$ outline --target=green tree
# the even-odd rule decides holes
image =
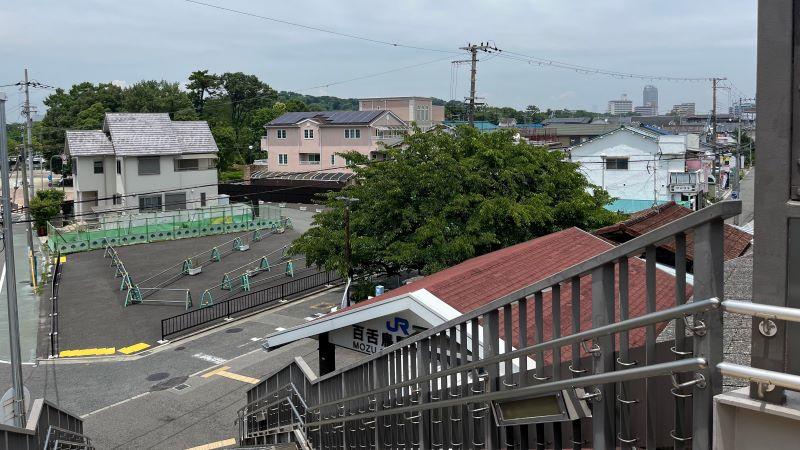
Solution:
[[[396,273],[402,270],[416,270],[432,273],[475,256],[573,226],[594,229],[614,222],[618,216],[602,207],[612,200],[606,192],[589,184],[574,163],[563,161],[560,154],[523,143],[515,144],[511,130],[483,134],[463,125],[452,135],[443,132],[415,133],[407,137],[404,148],[387,148],[388,161],[366,164],[364,157],[354,153],[345,156],[357,164],[355,182],[340,193],[329,193],[324,201],[329,208],[316,215],[314,226],[294,242],[292,252],[305,254],[308,263],[345,273],[347,268],[344,258],[344,204],[337,197],[346,195],[360,200],[351,204],[352,262],[356,273],[386,272]]]
[[[203,113],[206,97],[215,95],[220,87],[221,83],[220,77],[215,74],[209,74],[207,70],[198,70],[190,74],[187,88],[190,92],[193,104],[198,115],[202,115]]]
[[[75,123],[73,124],[74,128],[86,130],[97,129],[101,128],[104,118],[105,113],[109,110],[100,102],[96,102],[88,108],[78,113]]]
[[[296,99],[292,99],[285,103],[286,111],[291,112],[303,112],[308,111],[308,108],[304,102]]]
[[[226,99],[230,106],[230,122],[238,132],[246,122],[252,112],[259,108],[272,105],[277,98],[277,94],[273,89],[253,75],[248,75],[241,72],[225,73],[221,76],[221,83]]]
[[[166,112],[173,113],[180,110],[187,109],[192,110],[192,103],[188,93],[182,90],[179,83],[164,81],[147,80],[138,82],[123,91],[123,101],[121,106],[121,110],[127,112]]]

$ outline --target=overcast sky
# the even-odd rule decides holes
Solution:
[[[244,16],[178,0],[96,1],[85,0],[20,2],[8,0],[0,2],[0,85],[20,81],[26,66],[34,80],[65,88],[79,81],[132,83],[142,79],[162,79],[184,82],[191,71],[205,68],[213,72],[238,71],[255,74],[276,89],[350,97],[413,95],[451,99],[451,60],[467,56],[383,45]],[[493,41],[497,47],[518,53],[603,69],[679,77],[728,77],[738,90],[731,97],[754,96],[756,49],[756,0],[697,1],[614,0],[444,1],[406,0],[392,2],[311,0],[289,1],[202,0],[209,3],[335,31],[414,46],[455,51],[468,42]],[[677,82],[619,79],[595,74],[587,75],[483,54],[478,70],[478,93],[490,105],[522,107],[531,103],[540,107],[605,110],[607,101],[625,93],[639,106],[644,84],[657,85],[661,112],[678,102],[695,101],[699,112],[711,109],[710,82]],[[323,88],[312,87],[435,60],[443,60],[405,70]],[[21,94],[12,88],[1,88],[9,94],[9,120],[18,120]],[[456,98],[461,99],[468,93],[469,72],[466,65],[459,70]],[[729,93],[720,92],[721,110],[728,110]],[[38,89],[33,98],[38,104],[47,93]]]

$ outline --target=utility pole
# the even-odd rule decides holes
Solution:
[[[721,183],[720,185],[719,153],[717,143],[717,96],[718,82],[727,79],[715,77],[711,79],[712,83],[712,99],[711,122],[712,132],[711,130],[712,138],[712,145],[714,149],[715,158],[714,163],[714,169],[716,185],[714,198],[718,200]]]
[[[468,103],[468,121],[470,126],[474,126],[475,106],[481,103],[476,102],[476,84],[477,62],[478,62],[477,55],[478,50],[489,53],[502,51],[494,46],[482,42],[479,44],[467,44],[467,46],[459,48],[470,52],[471,58],[470,97],[466,99]]]
[[[0,173],[2,177],[2,192],[3,246],[5,261],[7,300],[12,387],[13,391],[13,421],[15,426],[21,428],[25,427],[25,412],[20,343],[19,327],[17,305],[16,282],[13,239],[12,209],[10,199],[10,180],[5,110],[6,98],[5,93],[0,93]]]
[[[29,204],[32,193],[29,189],[29,184],[27,170],[28,161],[32,156],[33,149],[32,144],[32,130],[31,109],[29,95],[29,86],[28,71],[26,67],[24,73],[25,77],[24,82],[26,98],[23,111],[26,116],[26,142],[21,157],[22,161],[17,161],[22,163],[23,193],[23,204],[25,212],[28,253],[29,258],[33,258],[34,253],[34,249],[30,211]],[[35,277],[32,273],[30,284],[35,285]],[[31,166],[31,180],[33,176],[32,164]]]

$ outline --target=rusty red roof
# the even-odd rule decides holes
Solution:
[[[578,228],[570,228],[565,230],[531,240],[474,258],[416,281],[336,312],[336,314],[380,302],[422,289],[426,289],[438,298],[463,314],[524,287],[558,273],[570,267],[611,249],[614,245]],[[645,265],[642,259],[631,257],[629,261],[629,291],[630,317],[644,315],[646,301]],[[675,277],[658,269],[656,275],[656,302],[658,311],[675,305]],[[591,274],[581,278],[581,331],[591,327]],[[568,282],[561,289],[561,335],[571,334],[571,288]],[[552,301],[550,291],[543,294],[544,339],[552,338]],[[528,344],[534,342],[534,302],[532,298],[528,302]],[[631,333],[630,347],[640,346],[644,341],[644,331]],[[513,331],[513,346],[518,347],[518,330],[515,323]],[[566,347],[562,351],[562,358],[569,358],[570,350]],[[504,339],[505,334],[501,316],[500,336]],[[616,312],[618,318],[619,306],[617,300]],[[687,288],[687,298],[691,291]]]
[[[629,219],[607,227],[601,228],[595,231],[596,235],[617,243],[622,243],[646,233],[692,213],[692,210],[672,202],[668,202],[657,207],[634,213]],[[752,235],[735,227],[725,224],[724,229],[724,260],[728,260],[740,257],[746,252],[752,242]],[[687,259],[693,262],[693,233],[688,231],[686,242]],[[659,247],[672,253],[676,250],[673,242],[666,242]]]

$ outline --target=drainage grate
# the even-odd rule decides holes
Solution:
[[[190,385],[183,383],[171,388],[178,391],[180,391],[190,387]]]

